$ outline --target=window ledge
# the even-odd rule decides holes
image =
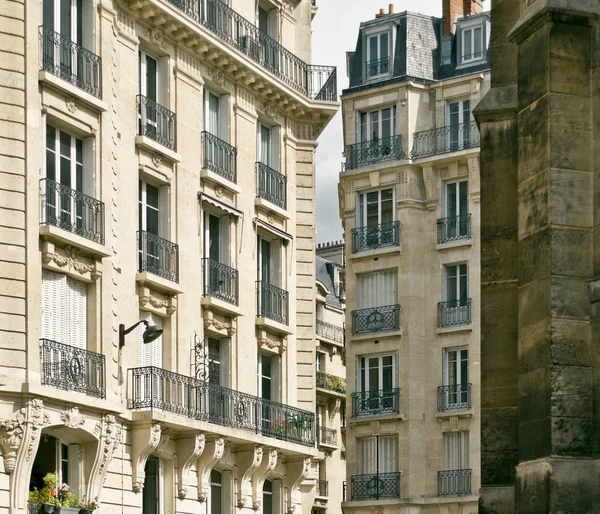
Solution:
[[[470,61],[464,62],[457,66],[455,69],[458,70],[467,68],[486,63],[487,59],[483,56],[482,58]]]
[[[214,172],[204,168],[202,168],[200,172],[201,178],[206,179],[216,184],[217,184],[230,191],[237,194],[241,193],[241,187]]]
[[[52,225],[40,225],[40,236],[43,238],[53,240],[65,244],[75,246],[92,255],[103,257],[108,257],[112,255],[105,245],[100,244],[68,231]]]
[[[183,293],[183,290],[179,284],[154,274],[147,272],[138,272],[136,275],[136,280],[138,283],[147,285],[149,288],[168,293],[174,295]]]
[[[201,299],[201,305],[206,308],[212,309],[218,312],[223,313],[228,315],[239,316],[243,316],[243,312],[240,307],[220,299],[210,296],[203,296]]]
[[[446,327],[438,327],[436,331],[438,335],[439,334],[444,334],[464,332],[469,332],[473,330],[472,322],[468,324],[461,325]]]
[[[405,417],[404,413],[401,410],[400,412],[385,414],[378,414],[364,415],[357,417],[351,417],[348,422],[351,424],[370,423],[374,421],[384,422],[387,421],[402,421]]]
[[[293,332],[289,326],[270,319],[263,317],[256,317],[256,326],[264,329],[268,331],[274,331],[274,332],[286,335],[291,335]]]
[[[104,112],[108,110],[108,104],[102,100],[84,91],[56,76],[46,71],[39,71],[38,80],[63,91],[69,94],[101,112]]]
[[[400,337],[400,339],[403,335],[403,331],[402,326],[399,330],[387,331],[375,332],[355,335],[351,335],[351,342],[359,342],[371,340],[378,340],[387,338]]]
[[[344,399],[345,397],[346,399],[346,393],[340,393],[342,392],[335,391],[317,386],[316,387],[316,392],[321,394],[325,396],[331,396]]]
[[[370,250],[361,251],[354,253],[349,254],[351,260],[365,259],[369,258],[376,257],[388,254],[395,254],[402,255],[402,242],[397,245],[393,245]]]
[[[287,220],[289,220],[291,217],[290,213],[286,210],[281,208],[262,198],[256,197],[254,202],[256,207],[260,207],[266,210],[271,211],[274,213]]]
[[[336,444],[331,444],[320,442],[318,446],[319,446],[320,449],[324,449],[326,451],[334,451],[338,449],[338,445]],[[321,497],[324,498],[328,498],[326,497]]]
[[[470,247],[473,245],[473,241],[471,237],[467,238],[441,243],[436,244],[436,250],[444,250],[457,248],[464,247]]]
[[[473,407],[466,409],[451,409],[444,411],[440,411],[436,412],[435,417],[441,420],[446,419],[453,417],[465,418],[469,418],[474,416],[474,411]]]
[[[182,161],[181,155],[173,151],[145,136],[139,135],[135,137],[135,144],[139,147],[141,147],[152,152],[156,152],[162,154],[170,160],[178,163]]]

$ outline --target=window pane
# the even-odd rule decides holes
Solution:
[[[63,186],[71,188],[71,160],[65,157],[61,156],[60,165],[60,182]]]
[[[380,389],[379,384],[379,358],[369,358],[369,391],[376,391]]]
[[[464,47],[463,45],[464,50],[464,54],[463,56],[466,61],[472,59],[472,41],[473,33],[472,28],[464,31],[463,35]]]
[[[268,24],[269,15],[268,11],[260,7],[258,9],[258,18],[259,30],[266,34],[270,33],[269,32],[269,22]]]
[[[387,391],[391,391],[393,387],[393,366],[384,366],[382,372],[382,390]]]
[[[446,217],[453,217],[457,215],[457,183],[446,184]]]
[[[159,228],[158,211],[151,209],[146,209],[146,231],[154,235],[159,236]]]
[[[60,131],[60,137],[59,135],[60,145],[60,154],[69,158],[71,158],[71,136],[64,132]]]
[[[210,133],[214,135],[219,135],[219,129],[218,125],[219,121],[219,111],[220,99],[215,95],[209,92],[208,105],[209,110],[208,117],[208,126],[207,128]]]
[[[367,123],[367,113],[360,113],[360,128],[361,132],[360,137],[360,141],[363,142],[368,140]]]
[[[271,378],[272,377],[271,370],[271,364],[272,362],[271,357],[263,355],[261,356],[262,362],[262,376],[267,377]]]
[[[460,365],[461,373],[461,384],[466,385],[468,382],[468,352],[467,350],[463,350],[459,353],[461,353],[461,361]]]
[[[388,57],[388,35],[389,34],[385,33],[380,35],[380,59],[384,59]]]
[[[378,54],[378,39],[377,35],[369,38],[369,61],[375,61],[379,59]]]
[[[151,184],[146,184],[146,204],[151,207],[158,209],[159,189]]]
[[[367,226],[374,226],[379,224],[379,213],[378,192],[374,191],[367,194]]]
[[[157,98],[157,61],[150,56],[146,56],[146,97],[155,102],[156,102]]]
[[[392,135],[391,124],[391,109],[387,108],[382,110],[382,138],[388,138]]]
[[[372,112],[370,115],[370,121],[371,125],[370,129],[371,135],[371,140],[378,140],[379,138],[379,112]]]
[[[474,29],[474,57],[479,59],[482,55],[482,48],[483,44],[482,35],[482,28],[480,27]]]

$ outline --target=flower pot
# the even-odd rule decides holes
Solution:
[[[80,511],[80,507],[64,507],[64,506],[60,508],[60,514],[79,514]]]
[[[43,512],[46,513],[54,513],[55,511],[55,506],[51,504],[43,504]]]
[[[80,514],[93,514],[93,510],[91,509],[84,508],[80,508],[79,513]]]

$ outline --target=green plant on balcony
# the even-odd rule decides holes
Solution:
[[[67,483],[58,484],[56,472],[46,474],[43,479],[44,487],[39,490],[36,488],[29,493],[29,500],[40,504],[39,512],[59,514],[88,514],[94,511],[97,507],[97,500],[89,502],[83,497],[81,502],[72,491]]]
[[[325,374],[323,374],[317,377],[317,387],[324,389],[341,393],[345,394],[346,388],[345,381],[341,378],[336,376]]]

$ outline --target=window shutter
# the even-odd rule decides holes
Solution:
[[[469,469],[469,431],[463,431],[459,432],[461,441],[461,452],[459,465],[459,469]]]
[[[377,437],[370,437],[368,438],[362,438],[357,441],[358,474],[372,474],[377,472]]]
[[[159,236],[167,240],[171,240],[170,237],[170,219],[169,196],[169,186],[161,186],[159,189]]]
[[[281,131],[279,126],[271,127],[271,166],[274,170],[279,171],[282,169],[280,159],[280,135]]]
[[[270,283],[278,287],[281,287],[282,279],[282,262],[281,240],[275,240],[271,242],[271,252]]]
[[[272,375],[272,400],[278,402],[282,402],[282,384],[281,361],[281,356],[273,356],[271,365],[272,367],[271,373]]]
[[[219,228],[219,252],[220,262],[229,266],[230,264],[230,225],[231,221],[229,215],[225,215],[220,217]]]
[[[64,310],[60,306],[61,297],[59,292],[61,275],[44,270],[43,273],[42,296],[43,321],[42,322],[42,337],[51,340],[62,342],[61,318]]]
[[[397,280],[397,273],[393,270],[382,271],[377,273],[377,306],[381,307],[384,306],[394,305],[398,303],[396,286]]]
[[[222,514],[232,514],[233,496],[233,472],[229,470],[225,470],[221,472],[222,483],[221,488],[221,496]]]
[[[82,189],[83,193],[94,198],[95,196],[95,137],[89,137],[84,139],[83,140],[83,180]]]
[[[170,97],[169,91],[170,85],[169,79],[170,77],[169,69],[169,61],[168,57],[163,57],[158,59],[157,68],[158,81],[157,102],[168,109],[170,105],[169,101]]]
[[[229,339],[225,339],[220,341],[220,366],[221,386],[229,388],[231,387],[230,380],[231,372],[230,368],[231,340]]]
[[[224,141],[229,143],[230,139],[230,95],[224,94],[220,96],[220,114],[219,127],[220,131],[219,138]]]
[[[87,49],[93,52],[95,51],[95,36],[96,32],[95,27],[95,0],[83,0],[82,5],[83,36],[82,46]]]
[[[78,348],[87,349],[87,286],[82,282],[67,278],[66,281],[66,325],[65,343]]]
[[[272,495],[273,511],[272,509],[273,514],[282,514],[282,479],[276,479],[272,481]]]
[[[389,436],[383,437],[379,436],[379,473],[386,473],[397,472],[397,436]]]
[[[157,338],[152,343],[146,344],[143,343],[143,334],[145,330],[145,325],[141,324],[138,328],[139,352],[139,361],[140,367],[153,366],[160,368],[162,368],[162,335]],[[155,325],[159,328],[163,328],[162,318],[146,311],[140,311],[140,320],[147,320],[151,325]]]
[[[79,444],[70,444],[68,448],[68,465],[69,485],[73,493],[79,498],[81,497],[80,490],[80,460],[81,448]]]

